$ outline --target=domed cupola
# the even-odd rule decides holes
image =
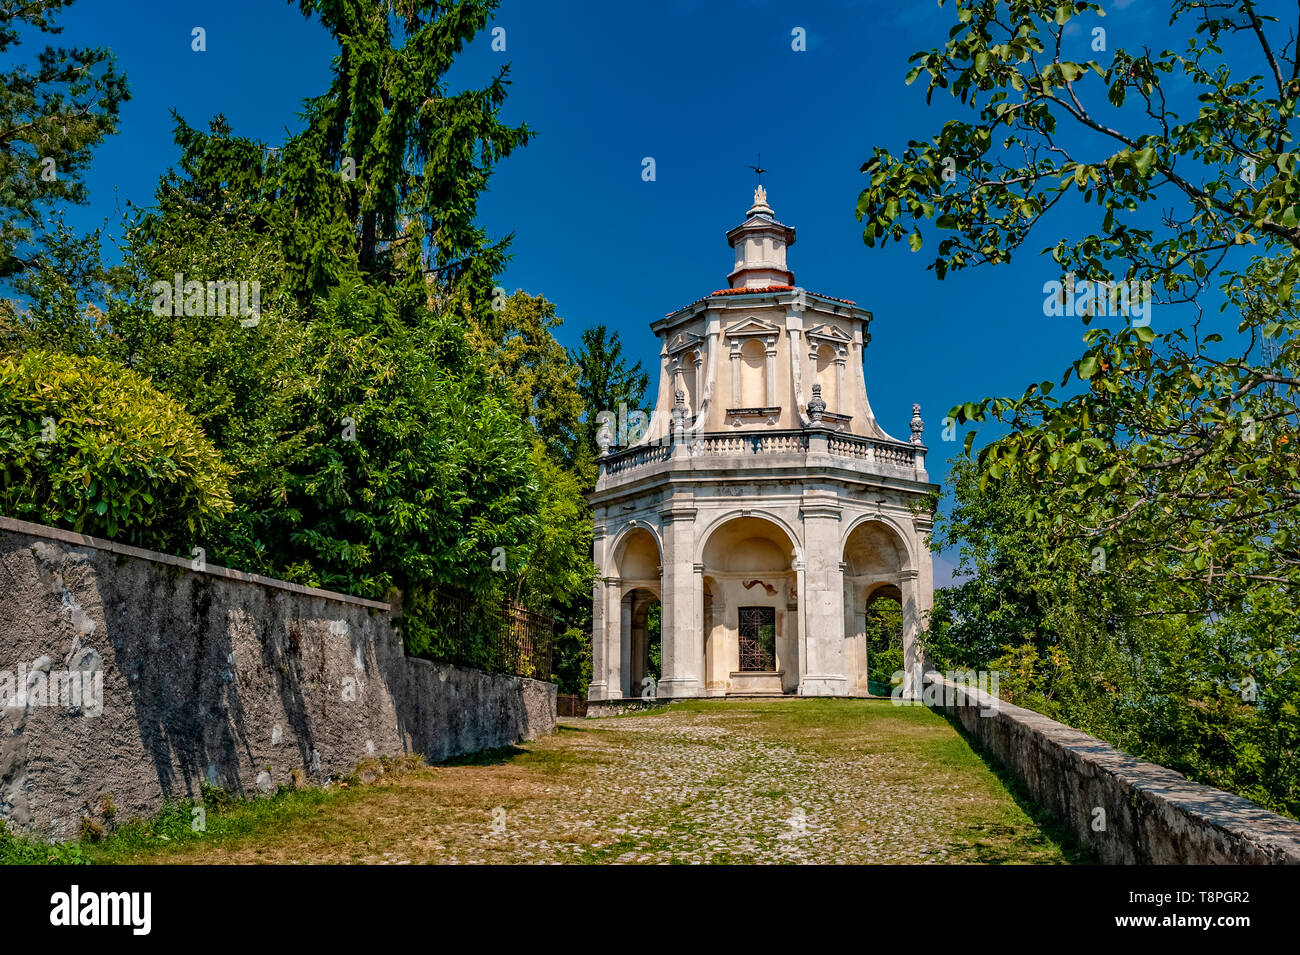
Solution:
[[[787,268],[786,249],[795,243],[795,229],[776,220],[774,213],[768,204],[765,188],[760,184],[755,191],[753,204],[747,212],[746,221],[726,233],[735,256],[735,267],[728,277],[731,289],[794,286],[794,274]]]

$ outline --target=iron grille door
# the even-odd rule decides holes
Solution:
[[[771,607],[741,607],[739,611],[739,670],[743,672],[775,672],[775,609]]]

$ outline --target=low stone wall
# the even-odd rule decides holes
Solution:
[[[660,709],[672,701],[668,699],[653,699],[647,700],[636,698],[627,699],[596,701],[588,701],[585,718],[596,718],[620,715],[627,713]]]
[[[1064,823],[1083,845],[1095,848],[1103,862],[1117,864],[1300,864],[1300,823],[1268,811],[1243,798],[1194,782],[1166,767],[1142,761],[1080,731],[980,691],[971,691],[933,673],[927,675],[926,704],[951,715],[977,743],[1010,770],[1025,786],[1033,800]]]
[[[119,820],[153,813],[165,800],[197,797],[204,782],[247,796],[298,780],[317,783],[347,773],[368,757],[419,753],[434,763],[453,755],[510,744],[555,730],[556,686],[406,657],[388,605],[215,567],[196,572],[186,560],[0,516],[0,806],[0,818],[14,829],[63,840],[78,835],[82,817],[100,819],[110,804]]]

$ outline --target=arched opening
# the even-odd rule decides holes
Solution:
[[[705,647],[706,692],[715,695],[733,693],[778,695],[796,690],[799,677],[797,602],[793,541],[778,524],[760,517],[742,516],[727,521],[713,530],[701,552],[706,590]]]
[[[883,521],[869,520],[856,526],[845,541],[843,557],[844,569],[844,597],[847,623],[845,661],[853,692],[889,696],[891,676],[904,668],[904,649],[903,645],[905,608],[900,583],[907,561],[907,550],[897,532]]]
[[[740,349],[741,361],[741,405],[746,408],[757,408],[766,407],[766,350],[761,341],[755,338],[749,338]]]
[[[882,585],[871,592],[866,599],[864,614],[865,621],[866,665],[868,673],[868,690],[874,695],[889,695],[896,674],[904,670],[902,602],[901,591],[893,585]]]
[[[629,624],[626,645],[626,683],[624,697],[644,697],[658,682],[662,674],[661,607],[658,595],[647,589],[635,588],[623,597],[624,618]]]
[[[660,555],[658,543],[653,535],[647,529],[638,527],[631,530],[621,540],[616,556],[614,568],[618,577],[625,581],[657,581],[660,577]]]
[[[605,652],[609,669],[608,680],[612,693],[623,698],[640,697],[648,686],[647,677],[657,682],[661,675],[662,659],[660,632],[661,557],[658,542],[652,533],[644,527],[635,527],[622,536],[615,551],[612,571],[618,582],[618,603],[611,607],[605,630]]]

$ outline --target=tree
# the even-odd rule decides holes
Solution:
[[[1139,599],[1101,560],[1058,542],[1032,519],[1033,498],[1018,481],[982,480],[977,464],[959,460],[951,477],[953,505],[935,521],[935,547],[961,547],[958,571],[973,578],[936,592],[935,607],[923,638],[927,655],[938,667],[997,671],[1001,698],[1073,725],[1139,756],[1166,765],[1200,781],[1234,791],[1278,812],[1300,815],[1300,773],[1293,755],[1300,735],[1295,625],[1265,629],[1251,608],[1214,618],[1185,615],[1140,615],[1133,611]]]
[[[307,104],[308,139],[329,168],[344,172],[342,197],[347,219],[356,225],[358,262],[366,273],[383,273],[391,253],[408,242],[431,254],[429,262],[450,278],[468,276],[475,287],[491,287],[490,279],[502,269],[508,237],[492,245],[477,221],[477,198],[486,188],[494,165],[530,140],[531,130],[502,124],[498,115],[506,97],[508,65],[502,66],[489,85],[452,94],[446,90],[446,74],[463,46],[483,29],[498,0],[294,0],[306,16],[315,16],[340,42],[330,90]]]
[[[541,296],[532,296],[521,290],[501,301],[501,307],[482,310],[475,314],[468,332],[469,343],[482,357],[489,375],[498,380],[511,395],[519,417],[533,429],[555,462],[571,467],[575,460],[575,442],[583,410],[578,380],[579,371],[564,348],[554,337],[553,330],[562,324],[554,305]]]
[[[37,250],[31,245],[50,211],[63,203],[85,203],[87,196],[83,175],[96,145],[116,131],[120,107],[129,97],[125,77],[117,71],[112,53],[106,49],[46,46],[37,56],[35,67],[19,65],[0,73],[0,279],[9,278],[32,266]],[[54,35],[61,31],[54,17],[74,0],[31,0],[0,9],[0,55],[18,46],[23,28]]]
[[[871,678],[877,682],[889,685],[894,674],[904,669],[904,656],[902,644],[903,619],[901,606],[897,600],[891,597],[880,597],[871,601],[865,613],[867,657]]]
[[[957,0],[955,24],[944,47],[916,54],[909,80],[928,76],[927,100],[946,92],[968,113],[897,157],[880,147],[862,169],[870,178],[857,203],[867,245],[903,238],[920,250],[927,221],[942,234],[931,266],[941,280],[949,270],[1008,263],[1052,213],[1079,221],[1095,208],[1095,232],[1057,240],[1047,249],[1069,284],[1044,305],[1048,314],[1071,303],[1087,324],[1100,313],[1118,321],[1086,331],[1087,349],[1060,380],[1031,384],[1019,398],[986,398],[953,409],[958,421],[1001,421],[1012,433],[979,452],[987,479],[1025,481],[1034,505],[1029,515],[1079,550],[1103,547],[1109,570],[1142,591],[1136,614],[1204,613],[1250,606],[1265,627],[1292,617],[1300,567],[1295,534],[1300,505],[1295,426],[1300,323],[1291,290],[1300,271],[1300,189],[1289,130],[1300,93],[1300,60],[1274,19],[1261,14],[1252,0],[1175,0],[1170,21],[1192,31],[1184,52],[1116,49],[1107,63],[1072,58],[1069,51],[1085,49],[1102,10],[1088,2]],[[1143,302],[1146,281],[1161,307],[1187,306],[1189,326],[1157,331]],[[1203,327],[1214,281],[1238,319],[1224,327]],[[1074,393],[1052,396],[1075,376]]]
[[[627,411],[641,410],[650,379],[639,361],[629,366],[624,357],[619,332],[611,332],[603,323],[583,330],[579,349],[573,358],[579,369],[579,393],[583,402],[582,445],[592,461],[600,455],[598,415],[606,411],[618,416],[621,408]]]

